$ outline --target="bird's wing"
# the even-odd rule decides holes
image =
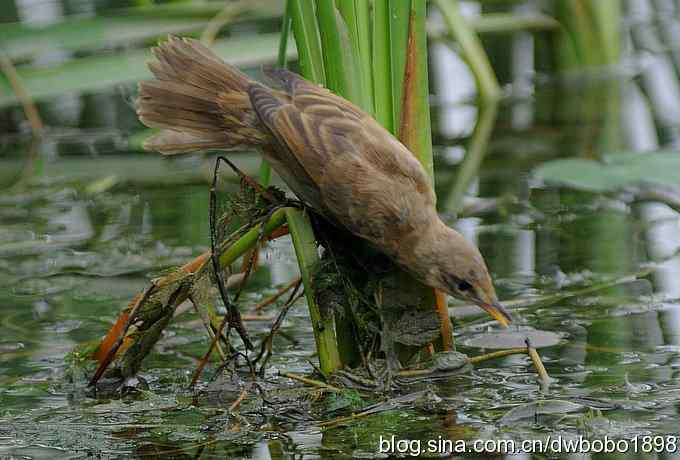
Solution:
[[[285,145],[293,163],[300,165],[319,189],[323,213],[328,212],[352,232],[369,240],[376,241],[383,239],[385,229],[412,223],[417,208],[428,209],[434,207],[434,195],[427,175],[420,164],[410,152],[368,114],[353,104],[323,88],[285,70],[277,69],[270,75],[281,83],[290,98],[285,101],[274,96],[269,89],[261,85],[252,85],[249,91],[251,102],[261,121],[281,143]]]
[[[249,97],[256,114],[266,129],[268,129],[274,142],[262,150],[263,155],[272,165],[279,175],[300,199],[321,211],[320,195],[317,183],[310,175],[307,170],[290,150],[286,141],[277,132],[276,128],[271,124],[264,121],[272,119],[281,108],[289,105],[290,101],[287,96],[283,97],[281,93],[258,83],[252,83],[248,90]]]
[[[309,176],[316,180],[322,177],[325,164],[333,157],[341,153],[354,152],[350,137],[361,128],[361,120],[366,114],[348,102],[319,86],[307,81],[293,73],[282,69],[276,69],[269,72],[270,77],[278,81],[289,95],[288,101],[278,97],[270,89],[262,85],[252,85],[249,90],[250,100],[261,121],[281,143],[287,147],[294,160],[303,166]]]

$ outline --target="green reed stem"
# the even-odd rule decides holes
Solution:
[[[314,2],[307,0],[290,0],[289,6],[289,10],[292,20],[292,26],[295,38],[302,75],[309,80],[325,85],[326,81],[324,70],[324,64],[319,31],[317,27],[317,22],[314,9]]]
[[[337,342],[334,316],[332,311],[322,312],[316,301],[314,286],[314,273],[319,261],[318,249],[309,218],[306,211],[287,207],[285,213],[305,288],[305,294],[310,314],[318,353],[321,371],[326,377],[342,367]]]
[[[259,226],[255,226],[227,248],[220,256],[219,261],[221,267],[227,267],[246,252],[254,247],[258,240],[261,231]],[[283,208],[274,212],[264,226],[262,233],[265,238],[277,228],[284,224],[286,220],[286,210],[289,208]]]
[[[391,74],[391,54],[390,35],[389,0],[374,0],[373,7],[372,67],[373,83],[374,114],[377,121],[389,131],[394,133],[395,129],[393,114],[392,79]]]

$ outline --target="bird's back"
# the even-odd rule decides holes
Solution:
[[[275,139],[275,147],[280,163],[302,167],[319,192],[306,198],[304,190],[296,191],[301,198],[309,202],[357,235],[382,246],[395,236],[410,232],[434,212],[435,199],[430,180],[425,171],[413,154],[368,114],[353,104],[323,88],[285,70],[278,69],[270,75],[279,82],[288,96],[284,99],[263,85],[254,82],[249,89],[250,100],[256,113]],[[296,184],[290,184],[295,190]]]

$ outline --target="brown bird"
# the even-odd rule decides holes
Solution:
[[[145,148],[169,155],[205,149],[227,150],[239,147],[256,147],[297,196],[333,223],[364,239],[422,282],[460,299],[476,303],[505,326],[512,320],[498,301],[486,264],[478,249],[441,221],[435,209],[435,196],[430,178],[414,155],[366,112],[348,101],[290,71],[278,69],[269,72],[269,77],[282,87],[282,91],[272,89],[251,79],[232,66],[228,65],[197,40],[171,38],[153,51],[158,61],[148,64],[156,80],[140,82],[137,114],[146,126],[162,129],[161,133],[146,143]]]

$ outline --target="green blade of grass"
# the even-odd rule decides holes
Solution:
[[[472,136],[471,136],[463,162],[459,168],[452,188],[445,200],[444,207],[448,212],[457,213],[461,211],[463,207],[463,199],[473,180],[477,176],[486,152],[496,119],[497,109],[497,103],[490,103],[480,107],[480,114]]]
[[[373,80],[374,115],[377,121],[383,125],[389,132],[395,133],[395,127],[393,113],[392,82],[391,72],[389,4],[388,0],[375,0],[373,4],[372,70]]]
[[[501,92],[496,76],[485,51],[478,37],[475,32],[468,24],[461,14],[459,5],[457,0],[434,0],[434,2],[442,14],[450,34],[458,43],[462,51],[462,55],[470,67],[476,79],[479,93],[483,102],[494,101],[500,96]]]

